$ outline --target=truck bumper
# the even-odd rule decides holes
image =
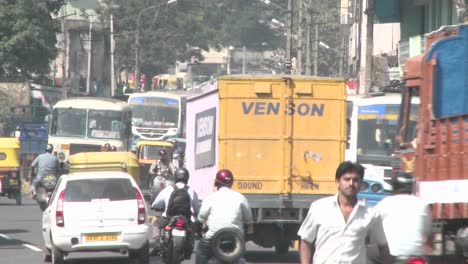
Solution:
[[[255,194],[248,194],[243,196],[245,196],[249,202],[253,215],[255,223],[280,223],[301,224],[305,218],[312,202],[319,199],[329,196],[330,195],[277,195],[263,194],[259,195]]]

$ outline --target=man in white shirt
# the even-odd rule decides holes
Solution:
[[[375,214],[381,219],[383,227],[388,243],[390,254],[396,258],[396,263],[406,263],[405,260],[412,256],[420,256],[424,255],[432,250],[432,221],[430,212],[427,205],[418,197],[406,194],[397,194],[399,195],[390,196],[378,203],[375,208]]]
[[[171,194],[174,192],[175,188],[180,189],[186,189],[188,194],[190,197],[190,206],[192,215],[191,219],[193,223],[200,209],[200,204],[197,193],[193,189],[188,187],[189,174],[188,170],[184,168],[181,168],[176,171],[174,176],[175,180],[175,186],[170,185],[163,189],[158,195],[155,199],[151,207],[156,210],[164,210],[162,216],[157,218],[155,224],[157,228],[154,231],[154,238],[156,245],[155,247],[158,248],[160,240],[160,230],[166,226],[168,222],[168,218],[167,211]]]
[[[198,264],[206,264],[212,255],[210,244],[211,239],[216,232],[224,228],[236,228],[243,237],[244,233],[244,225],[248,225],[253,223],[253,220],[251,210],[247,200],[243,195],[231,189],[234,179],[232,172],[228,170],[220,170],[216,175],[215,185],[217,191],[204,199],[198,216],[199,221],[208,225],[208,231],[199,242],[197,251],[196,262]]]
[[[311,263],[318,264],[362,264],[366,263],[366,241],[369,237],[378,243],[380,248],[381,254],[385,256],[385,263],[391,263],[385,238],[380,222],[376,220],[366,206],[358,202],[357,195],[361,186],[364,174],[364,169],[361,165],[350,162],[343,162],[337,168],[335,177],[338,189],[337,195],[320,199],[311,204],[308,214],[297,234],[301,237],[300,252],[301,264],[307,264]]]

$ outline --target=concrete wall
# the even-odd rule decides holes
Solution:
[[[385,53],[390,54],[395,53],[397,49],[397,45],[400,40],[400,23],[390,23],[386,24],[374,24],[374,40],[373,55],[380,55]]]
[[[90,42],[90,20],[98,21],[95,11],[91,8],[96,6],[97,1],[84,1],[72,0],[60,10],[57,16],[66,16],[65,25],[67,32],[67,52],[65,66],[66,66],[65,75],[66,84],[69,88],[70,95],[82,93],[86,91],[88,64],[89,44],[92,43],[92,57],[91,78],[92,86],[94,80],[100,89],[100,94],[106,96],[110,96],[110,54],[109,35],[105,33],[107,26],[99,23],[93,23],[93,31],[92,42]],[[62,73],[63,52],[59,52],[57,58],[51,64],[51,76],[55,81],[55,86],[61,86],[64,74]],[[63,50],[64,33],[59,32],[57,46],[59,50]],[[85,6],[89,7],[83,11],[88,15],[83,16],[81,8]]]

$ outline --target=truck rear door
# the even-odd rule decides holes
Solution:
[[[343,82],[338,80],[305,78],[297,79],[265,78],[253,77],[249,79],[221,79],[219,83],[220,106],[219,111],[219,168],[228,168],[232,170],[236,180],[234,189],[246,194],[331,194],[337,192],[333,174],[337,165],[343,160],[345,145],[345,98]]]

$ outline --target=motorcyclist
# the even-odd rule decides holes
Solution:
[[[248,225],[248,229],[247,233],[253,233],[253,227],[252,225],[253,221],[251,210],[247,200],[243,195],[231,189],[232,185],[234,181],[234,177],[231,171],[226,169],[223,169],[217,172],[214,185],[215,185],[217,191],[204,199],[197,220],[203,223],[208,223],[208,230],[199,241],[196,258],[196,263],[201,264],[208,263],[208,261],[212,256],[211,245],[210,245],[212,236],[219,230],[229,227],[237,229],[241,235],[244,235],[244,225]]]
[[[173,162],[175,167],[180,168],[184,168],[185,166],[185,153],[184,149],[180,146],[178,146],[174,152]]]
[[[167,212],[169,202],[171,195],[175,189],[175,188],[180,189],[187,188],[187,191],[190,197],[192,216],[192,221],[194,221],[199,211],[200,207],[200,203],[197,194],[194,189],[190,188],[187,184],[189,179],[189,174],[188,170],[184,168],[181,168],[176,171],[174,175],[175,181],[175,186],[170,185],[162,190],[155,199],[151,207],[156,210],[164,210],[164,211],[161,217],[158,217],[155,223],[156,227],[154,231],[154,238],[157,249],[159,245],[161,229],[165,227],[168,223],[169,219]]]
[[[171,162],[171,161],[168,157],[167,151],[165,149],[161,149],[158,153],[159,155],[159,159],[150,166],[149,173],[151,174],[162,175],[169,174],[174,175],[175,171],[175,169]]]
[[[52,154],[53,150],[53,146],[49,143],[46,147],[46,152],[37,156],[31,165],[32,167],[33,176],[35,173],[35,177],[32,181],[31,186],[31,192],[34,199],[36,196],[36,191],[43,177],[49,175],[59,176],[60,172],[60,165],[59,161],[56,156]]]

